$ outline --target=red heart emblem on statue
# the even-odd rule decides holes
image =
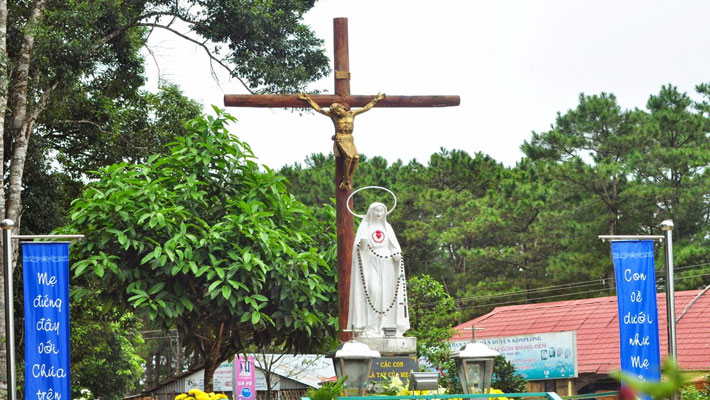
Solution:
[[[383,234],[385,233],[380,230],[376,230],[373,234],[372,236],[373,240],[377,243],[382,243],[384,240],[385,235]]]

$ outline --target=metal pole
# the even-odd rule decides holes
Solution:
[[[10,219],[5,219],[0,222],[0,226],[3,231],[3,243],[4,279],[5,320],[6,328],[5,330],[6,344],[7,390],[7,400],[15,400],[16,396],[15,344],[14,341],[14,316],[13,293],[13,279],[12,240],[12,228],[14,225],[14,221]]]
[[[69,234],[67,235],[14,235],[11,239],[18,240],[22,240],[43,239],[74,239],[81,240],[86,236],[82,234]]]
[[[646,239],[655,240],[663,240],[665,236],[661,235],[598,235],[598,238],[603,241],[608,240],[613,241],[636,240],[642,240]]]
[[[674,224],[672,220],[664,220],[661,224],[661,228],[664,232],[666,241],[665,246],[666,285],[667,327],[668,325],[668,350],[669,356],[677,362],[677,351],[676,328],[674,290],[674,277],[672,231]],[[673,400],[678,400],[678,392],[674,392]]]

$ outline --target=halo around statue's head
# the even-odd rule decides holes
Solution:
[[[350,207],[350,201],[353,196],[360,191],[368,189],[378,189],[383,190],[389,193],[393,197],[394,201],[393,207],[386,212],[388,216],[396,207],[397,203],[397,199],[394,193],[390,190],[384,187],[378,186],[366,186],[353,191],[347,199],[346,202],[346,207],[349,212],[353,215],[360,218],[363,218],[367,215],[356,214]]]

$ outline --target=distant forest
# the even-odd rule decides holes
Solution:
[[[386,186],[398,195],[398,208],[387,218],[394,228],[404,252],[408,275],[428,274],[440,281],[454,298],[464,320],[483,314],[500,305],[563,300],[613,295],[615,291],[609,243],[602,243],[596,236],[606,234],[661,234],[659,222],[672,218],[677,290],[700,288],[710,283],[710,169],[710,105],[708,101],[710,85],[697,85],[699,101],[669,85],[650,96],[645,109],[623,110],[613,94],[580,95],[577,108],[559,114],[548,132],[536,132],[521,147],[525,155],[514,167],[507,167],[485,154],[442,149],[424,163],[417,161],[388,163],[381,157],[362,157],[354,179],[354,188],[370,185]],[[315,153],[303,162],[281,168],[280,172],[289,179],[289,188],[300,201],[315,207],[328,207],[333,204],[334,156]],[[363,214],[371,201],[382,201],[391,206],[391,199],[385,192],[367,191],[356,194],[355,211]],[[658,244],[656,261],[659,290],[663,290],[663,247]]]

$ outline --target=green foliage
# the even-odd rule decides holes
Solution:
[[[66,215],[71,203],[80,193],[85,183],[74,179],[66,173],[58,170],[52,165],[53,161],[50,156],[52,149],[48,142],[39,139],[29,148],[26,163],[26,170],[24,176],[25,188],[23,192],[24,200],[24,212],[22,220],[22,234],[45,234],[66,223]]]
[[[398,209],[388,217],[402,245],[408,276],[424,273],[442,283],[447,293],[455,298],[460,320],[478,316],[500,305],[613,295],[613,267],[608,244],[597,240],[599,234],[660,234],[659,223],[666,218],[674,219],[674,249],[678,289],[702,288],[710,282],[710,172],[707,168],[710,158],[710,83],[697,86],[699,102],[669,84],[649,98],[646,109],[622,110],[613,94],[580,95],[577,107],[559,114],[549,131],[536,133],[521,147],[527,156],[512,167],[505,167],[483,154],[470,155],[460,150],[440,150],[424,164],[413,161],[405,165],[400,162],[389,165],[379,157],[363,157],[354,178],[356,187],[382,184],[397,193]],[[311,155],[304,164],[281,169],[292,182],[291,189],[299,199],[314,206],[326,203],[334,194],[332,155]],[[363,209],[370,200],[389,201],[387,195],[373,191],[355,198],[355,210]],[[663,257],[656,256],[657,266],[663,269]]]
[[[706,383],[704,385],[704,389],[700,390],[697,388],[695,384],[689,384],[681,387],[680,391],[680,395],[682,400],[710,400],[710,386]],[[706,382],[710,379],[710,375],[705,377]]]
[[[447,294],[441,284],[428,275],[415,275],[408,278],[408,289],[410,320],[410,329],[407,335],[417,337],[417,356],[426,358],[437,367],[449,357],[448,341],[454,335],[451,327],[458,317],[453,298]]]
[[[345,383],[347,379],[347,375],[345,375],[335,381],[329,381],[323,382],[319,388],[310,387],[304,396],[313,400],[335,400],[344,391]]]
[[[675,221],[674,243],[677,265],[702,265],[708,262],[706,221],[710,215],[706,198],[710,188],[710,176],[706,168],[710,151],[710,140],[707,135],[708,127],[707,101],[696,102],[669,84],[662,87],[658,94],[650,96],[645,110],[621,110],[613,95],[581,96],[579,107],[559,116],[552,130],[534,135],[531,141],[522,146],[529,158],[540,162],[538,169],[559,188],[555,191],[565,203],[577,205],[559,211],[569,233],[571,228],[584,235],[575,237],[566,251],[553,259],[555,271],[569,270],[568,264],[594,262],[593,254],[601,255],[609,249],[595,240],[596,234],[660,234],[659,222],[670,217]],[[679,288],[695,288],[707,283],[707,278],[702,278],[705,268],[679,274]],[[608,260],[605,271],[599,269],[600,263],[588,266],[587,271],[597,270],[596,276],[613,277],[612,265]],[[707,97],[707,85],[698,85],[698,93]],[[658,266],[662,265],[662,257],[658,257]]]
[[[516,374],[516,370],[514,365],[501,356],[495,357],[493,374],[492,387],[500,390],[504,393],[520,393],[525,392],[527,382],[521,375]]]
[[[25,103],[22,96],[9,96],[7,107],[1,111],[6,115],[4,141],[6,171],[25,172],[22,188],[27,207],[20,207],[19,199],[13,200],[23,212],[22,227],[16,211],[11,216],[25,233],[44,233],[64,223],[69,201],[80,193],[88,172],[118,162],[143,162],[150,155],[160,151],[173,136],[184,134],[183,122],[198,116],[202,107],[181,95],[175,86],[163,81],[158,93],[152,94],[139,90],[145,84],[143,49],[152,30],[167,30],[186,43],[209,43],[206,49],[215,63],[225,67],[248,87],[258,91],[301,92],[306,84],[327,74],[329,69],[322,42],[302,20],[303,14],[313,7],[314,1],[287,0],[254,4],[246,1],[89,0],[32,2],[12,0],[1,4],[7,16],[7,58],[0,65],[0,81],[9,82],[8,92],[26,92],[29,101]],[[25,165],[25,147],[17,144],[12,135],[31,136],[28,159]],[[39,16],[34,26],[28,25],[32,15]],[[19,73],[20,68],[27,66],[27,74]],[[59,199],[53,203],[40,199]]]
[[[335,165],[335,159],[333,155],[313,154],[304,160],[304,166],[298,163],[282,167],[278,172],[287,178],[287,187],[301,202],[317,207],[319,207],[325,204],[331,204],[331,199],[335,199],[335,193],[333,188]],[[361,154],[361,161],[364,157]]]
[[[645,381],[619,371],[612,372],[610,376],[632,389],[635,393],[648,395],[655,399],[671,398],[673,394],[677,392],[692,379],[696,377],[696,374],[683,373],[675,361],[671,358],[666,358],[661,369],[662,375],[662,380],[658,382],[651,382]]]
[[[38,130],[39,135],[33,137],[26,161],[24,200],[24,213],[22,221],[22,231],[26,234],[45,234],[67,222],[66,216],[72,201],[80,195],[87,179],[87,171],[96,170],[107,165],[123,161],[133,163],[145,161],[149,156],[165,149],[164,145],[173,140],[176,135],[181,136],[188,134],[183,123],[201,114],[201,106],[195,102],[186,98],[176,86],[166,84],[156,94],[140,91],[121,101],[112,101],[97,89],[84,93],[79,87],[76,93],[61,93],[65,96],[58,100],[43,115],[47,120],[41,119]]]
[[[419,391],[415,390],[414,391],[410,390],[410,380],[405,378],[404,381],[397,376],[393,376],[389,379],[381,383],[382,392],[377,395],[396,396],[402,396],[443,394],[447,394],[446,388],[440,386],[435,390],[423,390]],[[452,391],[447,393],[453,393]]]
[[[314,2],[289,0],[254,4],[243,1],[235,2],[183,0],[177,2],[161,0],[140,0],[128,2],[116,0],[84,0],[69,2],[48,2],[40,25],[35,28],[36,40],[36,59],[32,61],[35,68],[47,68],[39,79],[48,80],[61,74],[73,83],[90,74],[108,89],[119,89],[121,82],[139,87],[142,82],[142,59],[138,51],[147,41],[147,29],[168,29],[174,18],[186,22],[200,43],[202,39],[215,44],[210,50],[216,58],[234,67],[233,74],[243,79],[253,88],[276,90],[297,90],[306,82],[320,78],[328,72],[327,59],[322,48],[322,41],[314,36],[310,28],[302,24],[303,14],[313,7]],[[14,1],[9,4],[8,27],[22,27],[30,8],[30,3]],[[21,32],[16,29],[9,32],[11,55],[17,51]]]
[[[575,237],[576,247],[570,248],[566,255],[575,257],[578,261],[586,261],[576,255],[578,248],[585,253],[591,248],[600,249],[604,247],[595,237],[600,234],[634,233],[633,216],[638,215],[629,205],[631,192],[629,186],[630,159],[638,149],[641,140],[639,127],[640,113],[636,111],[623,111],[612,94],[602,93],[598,95],[587,96],[581,93],[578,107],[558,116],[552,130],[542,133],[534,133],[531,141],[523,144],[522,149],[530,159],[541,162],[539,169],[559,187],[554,193],[567,203],[577,206],[558,210],[562,220],[576,221],[578,229],[583,229],[584,237]],[[607,269],[601,270],[599,263],[587,266],[598,276],[610,277],[614,275],[610,263],[606,264]],[[562,258],[554,264],[559,265],[570,260]]]
[[[190,135],[178,138],[168,147],[169,155],[150,157],[145,164],[131,165],[123,163],[110,166],[98,172],[98,178],[73,205],[70,223],[64,231],[83,231],[88,237],[73,249],[78,260],[71,265],[75,276],[99,281],[105,301],[128,304],[137,314],[146,316],[163,329],[176,328],[188,350],[199,353],[209,367],[252,344],[260,346],[283,345],[288,349],[305,351],[317,348],[333,336],[335,327],[329,313],[334,301],[334,275],[325,256],[334,255],[327,246],[335,246],[331,229],[321,226],[306,207],[286,191],[283,178],[270,171],[261,172],[248,145],[228,134],[226,124],[234,118],[217,110],[217,116],[202,117],[189,122]]]
[[[93,299],[85,298],[73,302],[71,311],[72,315],[71,343],[72,353],[72,398],[87,397],[84,392],[88,389],[92,398],[119,400],[131,391],[141,375],[143,361],[137,352],[143,340],[138,330],[141,326],[133,315],[129,313],[123,314],[102,312]]]
[[[417,338],[417,357],[425,358],[432,367],[441,373],[440,378],[440,385],[447,389],[449,393],[459,393],[461,389],[456,377],[456,369],[452,359],[449,343],[453,334],[452,324],[458,317],[453,298],[445,292],[443,285],[435,280],[431,276],[423,274],[408,277],[408,291],[411,329],[406,334]]]
[[[160,87],[157,93],[127,90],[123,93],[106,93],[106,87],[87,87],[81,83],[76,86],[62,91],[61,96],[43,115],[39,129],[40,139],[57,152],[56,160],[67,174],[75,178],[83,177],[86,173],[118,162],[138,163],[143,162],[151,155],[166,151],[164,146],[178,136],[187,135],[185,123],[201,114],[202,105],[185,97],[177,86],[167,84]]]

